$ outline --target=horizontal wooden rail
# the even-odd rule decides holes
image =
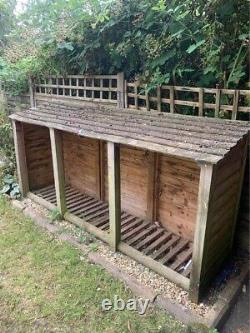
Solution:
[[[34,98],[41,96],[53,97],[68,98],[105,103],[115,104],[124,107],[125,95],[124,86],[125,88],[124,82],[125,84],[123,73],[119,73],[116,75],[70,75],[66,77],[60,76],[52,76],[38,80],[33,83]]]
[[[127,95],[126,96],[126,104],[128,108],[145,110],[146,111],[165,111],[173,113],[183,113],[179,107],[188,107],[191,114],[202,116],[208,115],[208,112],[214,112],[209,116],[220,117],[222,112],[229,112],[228,118],[236,120],[238,116],[239,112],[248,113],[250,112],[250,90],[244,90],[225,89],[215,88],[207,88],[163,85],[158,87],[152,91],[148,92],[145,84],[141,84],[138,82],[128,83],[127,81],[126,86]]]

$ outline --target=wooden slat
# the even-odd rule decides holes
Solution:
[[[217,118],[219,117],[220,107],[221,89],[220,91],[219,87],[217,90],[216,88],[216,94],[215,109],[215,117]]]
[[[140,220],[138,218],[134,217],[132,219],[127,222],[129,223],[124,224],[126,225],[122,224],[121,231],[122,235],[129,231],[130,229],[134,229],[134,227],[137,227],[140,222]]]
[[[90,221],[93,219],[97,219],[96,218],[105,214],[109,212],[109,208],[104,208],[100,209],[96,212],[86,217],[87,220]]]
[[[24,197],[29,191],[29,184],[28,173],[26,157],[24,135],[23,126],[20,122],[12,121],[13,130],[14,142],[16,158],[17,168],[17,174],[21,193]]]
[[[171,239],[158,250],[155,253],[151,254],[151,257],[154,259],[158,259],[167,251],[180,240],[180,237],[177,236],[173,234],[172,235]]]
[[[159,156],[157,153],[149,152],[148,155],[148,181],[147,192],[148,190],[147,197],[147,216],[148,220],[155,221],[157,220],[157,208],[158,188],[158,181],[159,161]]]
[[[174,113],[174,88],[172,87],[169,88],[170,100],[170,113]]]
[[[149,227],[144,227],[144,230],[140,231],[138,234],[126,241],[127,244],[132,246],[133,245],[138,241],[143,238],[144,239],[147,235],[153,233],[151,232],[155,230],[155,226],[154,225],[148,226]]]
[[[91,200],[92,200],[94,199],[90,197],[85,195],[86,194],[82,194],[82,196],[81,196],[73,202],[70,202],[68,205],[68,209],[72,212],[74,208],[76,208],[79,204],[87,202]]]
[[[108,142],[107,145],[108,149],[107,153],[108,161],[108,174],[109,196],[109,213],[110,219],[109,217],[110,225],[110,244],[115,251],[117,250],[117,247],[121,239],[121,204],[120,181],[120,146],[112,142]]]
[[[52,153],[53,167],[54,178],[56,193],[57,203],[57,207],[63,216],[67,209],[66,205],[65,190],[64,166],[63,163],[62,140],[60,132],[52,128],[50,128],[51,149]]]
[[[233,104],[232,119],[232,120],[236,120],[237,118],[238,111],[239,97],[239,90],[235,90]]]
[[[173,249],[171,249],[167,255],[163,257],[160,261],[161,262],[164,264],[166,264],[171,260],[180,252],[188,245],[189,241],[185,240],[180,240],[180,242],[178,242],[177,246],[174,246]]]
[[[143,250],[143,248],[150,244],[160,237],[163,232],[163,229],[159,228],[152,232],[154,233],[149,233],[151,234],[144,239],[145,240],[140,241],[140,243],[136,244],[135,247],[138,251]]]
[[[203,88],[200,88],[199,93],[199,108],[198,115],[202,117],[204,114],[203,115],[204,107],[204,93]]]
[[[206,228],[208,216],[208,211],[210,198],[211,194],[214,171],[213,166],[208,164],[201,164],[200,181],[199,186],[198,203],[196,223],[194,240],[192,262],[192,269],[190,283],[190,292],[189,294],[192,301],[196,303],[199,301],[200,295],[200,283],[202,267],[204,249],[206,232]]]
[[[162,109],[161,104],[161,87],[159,86],[157,86],[157,111],[160,112],[161,112]]]
[[[178,268],[184,265],[187,261],[191,259],[192,255],[192,248],[190,248],[183,251],[183,252],[179,254],[177,260],[176,260],[169,266],[174,270],[178,270]]]
[[[94,206],[92,205],[96,206],[97,202],[96,199],[92,198],[90,200],[84,203],[80,203],[79,206],[72,210],[70,211],[76,215],[78,215],[82,213],[84,211],[90,207]]]
[[[141,231],[149,226],[149,224],[144,223],[143,220],[138,219],[138,223],[139,225],[126,233],[123,233],[122,236],[122,241],[125,241],[131,237],[138,234]]]
[[[96,201],[94,198],[89,197],[87,198],[86,199],[81,201],[76,205],[75,206],[74,208],[71,208],[70,212],[75,215],[79,213],[83,208]]]

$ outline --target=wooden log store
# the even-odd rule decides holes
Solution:
[[[57,207],[67,220],[87,230],[109,244],[113,249],[121,251],[189,291],[191,300],[197,302],[231,253],[247,152],[248,132],[248,124],[239,121],[235,121],[187,116],[168,113],[150,112],[88,104],[80,106],[74,106],[61,102],[45,102],[37,107],[10,115],[13,125],[19,180],[22,193],[50,209]]]

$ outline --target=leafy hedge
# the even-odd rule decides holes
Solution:
[[[247,0],[142,0],[138,1],[130,0],[91,0],[87,1],[77,0],[30,0],[24,12],[13,18],[15,22],[15,28],[11,28],[6,42],[0,63],[0,78],[5,81],[8,89],[16,92],[27,89],[25,83],[28,76],[47,75],[51,73],[73,73],[78,74],[85,73],[106,74],[124,71],[127,79],[133,79],[138,75],[152,86],[164,83],[197,85],[202,86],[214,86],[218,84],[222,87],[246,87],[248,77],[247,56],[249,41],[248,33],[249,5]]]

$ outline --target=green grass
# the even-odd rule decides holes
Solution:
[[[113,333],[152,333],[156,332],[165,333],[180,333],[207,332],[207,330],[193,329],[185,327],[162,311],[158,310],[154,307],[148,308],[146,314],[141,316],[136,312],[126,311],[116,311],[102,312],[101,307],[101,301],[105,298],[113,299],[115,294],[126,300],[134,296],[125,288],[124,284],[114,279],[100,267],[89,263],[83,258],[83,254],[65,242],[61,242],[43,231],[21,213],[11,207],[9,202],[0,196],[0,333],[54,332]]]
[[[56,240],[36,227],[31,220],[26,218],[18,211],[11,208],[9,203],[0,197],[0,324],[0,332],[74,332],[108,333],[143,332],[160,332],[159,327],[166,327],[167,332],[182,332],[182,326],[164,313],[152,308],[147,311],[146,315],[141,316],[135,312],[125,311],[116,311],[103,312],[100,305],[103,298],[112,298],[116,294],[126,300],[133,296],[119,281],[115,280],[101,268],[79,258],[83,255],[67,243]]]

